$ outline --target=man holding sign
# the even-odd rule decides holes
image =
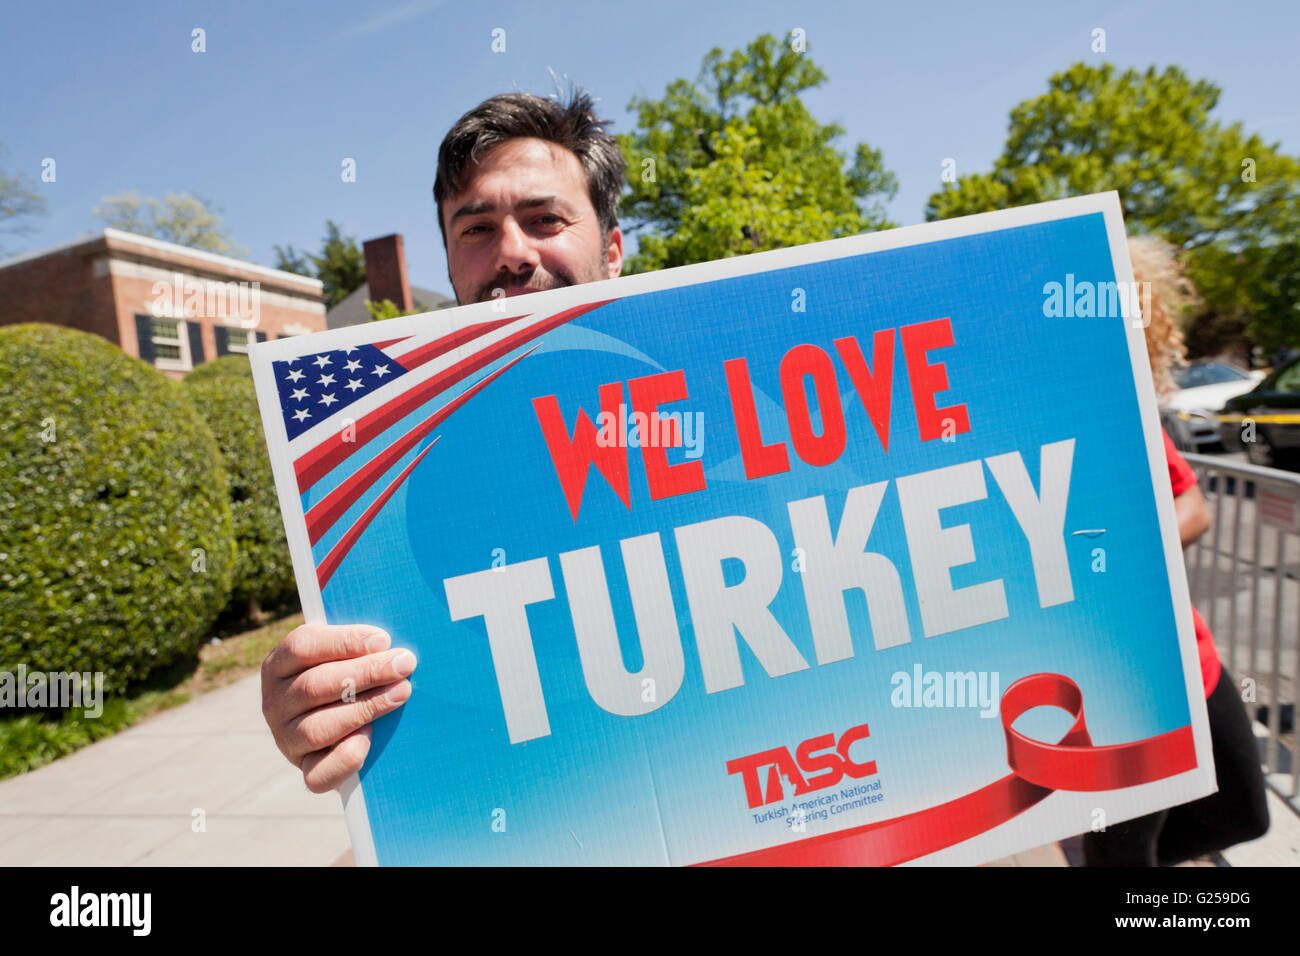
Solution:
[[[567,106],[526,94],[507,94],[492,98],[461,118],[443,141],[434,189],[453,288],[459,305],[617,277],[622,270],[623,246],[616,216],[626,166],[617,143],[595,120],[591,100],[580,94]],[[263,711],[281,752],[302,771],[307,788],[318,794],[335,789],[360,769],[370,748],[370,722],[406,702],[416,661],[410,650],[390,650],[390,637],[378,628],[306,624],[287,635],[262,664]]]
[[[282,506],[308,619],[380,620],[420,655],[429,688],[411,698],[415,656],[377,628],[307,624],[290,634],[263,664],[263,708],[278,744],[315,792],[344,787],[359,862],[814,863],[976,862],[1210,793],[1214,778],[1174,515],[1136,315],[1106,306],[1127,301],[1123,226],[1113,194],[695,266],[547,298],[535,310],[505,305],[512,297],[616,278],[622,269],[622,238],[615,218],[624,160],[581,97],[569,105],[518,94],[493,98],[460,119],[441,147],[435,191],[457,302],[475,308],[268,344],[251,354]],[[710,455],[683,459],[682,403],[711,430]],[[1090,407],[1066,416],[1073,376],[1089,383]],[[361,393],[340,398],[331,369],[345,364]],[[433,811],[471,824],[421,823]]]

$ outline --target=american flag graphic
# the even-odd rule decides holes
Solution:
[[[450,415],[534,350],[540,336],[613,300],[586,303],[551,315],[519,314],[457,328],[457,320],[435,314],[428,317],[428,329],[413,335],[357,346],[303,354],[292,360],[272,362],[298,490],[303,495],[308,535],[313,551],[326,538],[338,538],[316,564],[318,585],[323,589],[359,538],[437,441],[436,430]],[[344,526],[341,521],[362,502],[365,510]],[[403,466],[403,459],[423,443],[423,447]]]

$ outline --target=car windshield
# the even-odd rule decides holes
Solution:
[[[1246,380],[1248,376],[1226,365],[1219,363],[1204,363],[1190,366],[1173,372],[1173,377],[1179,387],[1184,389]]]

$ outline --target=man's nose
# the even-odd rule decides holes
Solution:
[[[506,271],[518,274],[530,272],[539,266],[540,259],[529,237],[513,218],[507,218],[502,225],[497,257],[497,271]]]

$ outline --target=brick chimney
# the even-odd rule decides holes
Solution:
[[[402,312],[414,309],[407,277],[402,236],[396,233],[364,242],[363,247],[370,301],[378,303],[386,299],[393,301]]]

